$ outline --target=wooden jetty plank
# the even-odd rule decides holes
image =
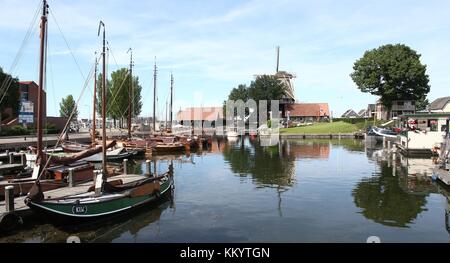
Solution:
[[[60,188],[45,192],[44,193],[45,198],[56,198],[65,196],[69,195],[85,193],[93,185],[93,181],[88,181],[90,182],[81,183],[73,187],[66,187]],[[113,176],[108,178],[108,181],[121,179],[124,184],[136,181],[145,177],[142,175],[134,174],[130,174],[126,175],[122,174],[123,175]],[[30,208],[24,204],[25,196],[21,196],[23,197],[18,197],[14,199],[15,207],[15,211],[21,213],[19,212],[24,212],[30,209]],[[0,215],[6,212],[5,202],[4,200],[0,202]]]
[[[445,184],[450,186],[450,172],[442,169],[436,169],[432,172],[437,176],[437,178]]]

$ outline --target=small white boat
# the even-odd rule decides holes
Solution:
[[[227,137],[230,138],[235,138],[239,137],[239,134],[235,131],[228,131],[227,133]]]

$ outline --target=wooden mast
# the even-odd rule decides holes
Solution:
[[[130,85],[128,91],[128,116],[127,120],[128,134],[128,139],[131,139],[131,127],[132,109],[133,109],[131,105],[134,103],[134,98],[132,99],[133,78],[132,72],[133,62],[133,55],[131,47],[127,52],[127,54],[129,50],[130,54]]]
[[[95,63],[94,82],[94,87],[93,106],[93,115],[92,134],[92,145],[95,145],[96,134],[96,110],[97,98],[96,100],[97,92],[97,65],[98,67],[97,55],[95,55]]]
[[[156,82],[157,72],[156,59],[155,57],[154,72],[154,88],[153,105],[153,131],[156,132]]]
[[[102,176],[103,182],[106,182],[107,176],[107,171],[106,167],[107,163],[106,148],[106,49],[105,24],[101,21],[100,21],[98,33],[99,36],[100,34],[100,30],[102,25],[103,27],[103,40],[102,57],[103,61],[102,68],[102,91],[101,89],[102,95],[102,110],[101,108],[102,116]]]
[[[172,120],[173,112],[173,86],[174,80],[172,72],[171,74],[171,80],[170,97],[170,111],[169,120],[170,130],[172,130],[172,124],[173,118]]]
[[[43,131],[42,132],[43,126],[43,96],[45,72],[46,40],[46,34],[48,7],[47,1],[43,0],[43,7],[41,19],[40,48],[40,53],[39,76],[38,99],[37,122],[37,160],[37,165],[39,165],[42,160],[42,153],[43,145],[42,141]]]

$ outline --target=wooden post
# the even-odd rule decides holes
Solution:
[[[22,153],[21,156],[21,164],[24,166],[26,166],[26,157],[24,153]]]
[[[173,166],[172,162],[169,166],[169,175],[172,176],[173,176]]]
[[[6,212],[13,212],[14,210],[14,186],[6,186],[5,189],[5,204]]]
[[[146,160],[146,170],[148,175],[151,175],[151,161],[150,160]]]
[[[9,153],[9,157],[8,155],[9,159],[9,164],[12,164],[14,160],[14,153],[13,152]]]
[[[388,140],[387,143],[388,150],[392,149],[391,148],[391,141]]]
[[[123,162],[123,170],[124,174],[128,174],[127,163],[128,163],[128,159],[124,159]]]
[[[6,158],[10,157],[9,156],[9,150],[6,150],[5,153],[6,154]]]
[[[74,179],[73,174],[74,176],[73,170],[74,170],[73,168],[69,168],[68,180],[69,186],[70,187],[74,187]]]
[[[386,148],[386,137],[383,137],[383,148]]]

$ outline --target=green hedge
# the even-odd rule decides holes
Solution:
[[[18,136],[34,134],[37,132],[34,128],[25,128],[21,125],[14,125],[14,126],[3,128],[1,132],[0,131],[0,136]],[[44,127],[43,132],[45,134],[56,134],[60,133],[60,130],[53,124],[48,124]]]

